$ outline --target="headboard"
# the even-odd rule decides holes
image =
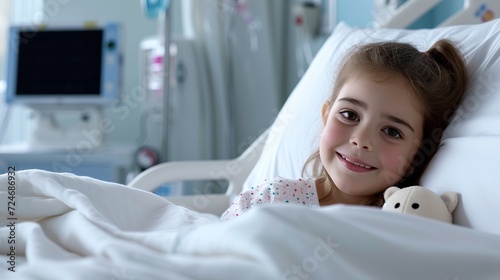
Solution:
[[[438,193],[453,191],[460,193],[459,207],[454,211],[454,223],[489,232],[500,234],[500,223],[494,223],[493,213],[500,213],[500,173],[497,169],[500,152],[500,54],[500,19],[477,25],[453,26],[433,29],[413,30],[381,29],[375,30],[352,28],[342,22],[338,25],[318,53],[302,79],[295,88],[269,130],[269,135],[261,157],[245,182],[244,189],[261,182],[266,178],[273,178],[278,175],[293,178],[300,176],[304,160],[317,148],[321,130],[320,112],[322,104],[329,93],[339,62],[346,50],[356,44],[381,40],[397,40],[411,43],[421,50],[427,50],[437,39],[448,38],[457,43],[465,57],[471,76],[471,84],[466,97],[449,127],[444,133],[442,146],[430,164],[422,179],[421,185],[429,188]]]

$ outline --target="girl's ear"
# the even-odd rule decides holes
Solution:
[[[323,121],[323,124],[325,127],[328,117],[331,107],[331,103],[329,101],[325,101],[322,106],[322,113],[321,113]]]

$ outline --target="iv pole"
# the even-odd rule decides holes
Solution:
[[[169,145],[168,140],[170,133],[171,128],[170,127],[170,112],[169,108],[170,100],[170,95],[169,93],[170,85],[169,81],[170,77],[170,47],[171,19],[171,15],[169,7],[167,7],[164,12],[163,16],[164,16],[163,44],[164,48],[163,63],[163,108],[162,121],[163,125],[162,132],[161,143],[160,160],[163,162],[167,161],[170,155],[169,150]]]
[[[169,150],[169,144],[168,140],[170,133],[170,121],[171,119],[169,110],[170,98],[170,85],[169,81],[170,77],[170,43],[171,39],[170,35],[171,31],[171,15],[170,8],[171,0],[141,0],[140,2],[143,10],[146,16],[151,19],[158,18],[158,36],[160,40],[160,45],[163,44],[164,51],[162,67],[163,73],[163,103],[162,122],[163,124],[161,134],[160,152],[159,152],[160,162],[168,161],[170,155]]]

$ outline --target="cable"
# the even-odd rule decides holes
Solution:
[[[228,94],[227,94],[229,109],[228,107],[229,115],[230,126],[229,137],[229,157],[232,158],[236,157],[235,153],[236,153],[236,112],[236,99],[234,95],[236,94],[236,90],[234,82],[233,52],[232,51],[233,44],[232,43],[232,37],[234,33],[234,24],[236,13],[233,9],[229,15],[228,20],[226,26],[226,36],[227,58],[228,79],[227,83],[228,87]],[[239,0],[233,0],[236,7]]]
[[[308,66],[310,65],[314,57],[313,51],[311,45],[311,41],[312,39],[309,33],[305,31],[305,28],[303,27],[302,26],[301,31],[298,32],[302,34],[302,36],[301,43],[303,52]]]
[[[2,117],[0,125],[0,144],[3,144],[4,138],[6,134],[6,131],[8,127],[9,121],[10,123],[10,118],[11,106],[7,106],[4,111],[3,117]]]
[[[143,145],[147,137],[148,132],[147,134],[148,122],[149,118],[154,115],[161,115],[163,111],[163,107],[162,103],[152,107],[146,110],[143,110],[140,117],[140,130],[139,135],[136,140],[135,142],[139,145]]]

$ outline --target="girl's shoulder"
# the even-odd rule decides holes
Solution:
[[[312,178],[306,177],[301,177],[293,179],[287,178],[280,176],[278,176],[273,179],[269,180],[267,179],[263,180],[260,184],[250,188],[254,190],[258,189],[262,189],[264,187],[302,187],[304,186],[309,188],[309,187],[313,188],[316,184],[315,182],[316,180]]]
[[[294,179],[286,178],[279,176],[277,176],[272,180],[275,184],[300,186],[305,185],[307,185],[316,186],[315,179],[307,177],[301,177]]]
[[[277,204],[282,203],[299,204],[314,207],[319,206],[319,200],[316,193],[315,180],[311,178],[301,178],[291,179],[278,176],[270,180],[265,180],[260,184],[253,186],[241,193],[235,199],[229,208],[221,217],[223,221],[232,219],[240,215],[255,206],[266,204]]]

